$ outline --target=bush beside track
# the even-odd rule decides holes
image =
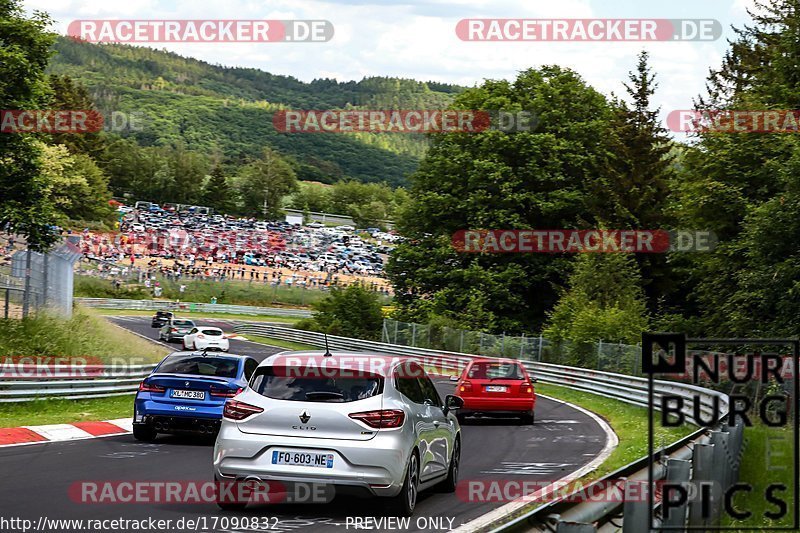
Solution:
[[[169,352],[166,348],[141,338],[105,320],[92,310],[76,307],[72,317],[68,320],[43,314],[22,320],[0,320],[0,362],[20,357],[31,356],[47,358],[85,358],[98,359],[104,362],[120,358],[120,354],[124,353],[126,358],[138,364],[158,362]]]

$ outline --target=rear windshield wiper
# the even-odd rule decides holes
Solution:
[[[307,399],[312,400],[327,400],[344,399],[344,395],[342,393],[333,391],[314,391],[310,392],[306,392],[305,395]]]

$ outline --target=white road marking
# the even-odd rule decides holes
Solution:
[[[556,483],[573,481],[593,471],[606,460],[619,443],[618,437],[613,430],[604,420],[594,413],[576,405],[544,395],[539,394],[538,396],[569,406],[591,417],[602,429],[606,435],[606,442],[604,447],[594,459],[579,469],[562,477],[549,486],[532,495],[528,495],[524,498],[519,499],[497,508],[451,531],[459,533],[466,533],[480,530],[508,515],[516,512],[530,504],[530,501],[539,498],[548,491],[552,491],[552,486]]]
[[[27,426],[21,426],[32,431],[51,441],[60,441],[91,438],[93,435],[70,424],[49,424],[51,425]]]

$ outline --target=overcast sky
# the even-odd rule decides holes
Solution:
[[[68,23],[77,19],[324,19],[332,22],[336,34],[328,43],[161,43],[152,45],[213,63],[258,68],[272,73],[290,75],[306,81],[321,77],[351,80],[380,75],[449,82],[472,86],[484,79],[513,79],[519,70],[546,64],[556,64],[576,70],[594,87],[607,94],[625,92],[621,84],[635,64],[635,55],[643,48],[648,49],[660,86],[655,99],[665,116],[670,110],[691,108],[692,99],[702,92],[709,67],[718,66],[732,36],[731,25],[742,26],[749,18],[745,10],[753,0],[680,0],[643,2],[635,0],[491,0],[441,0],[422,2],[395,0],[223,0],[25,0],[26,10],[40,9],[49,12],[57,22],[56,30],[65,35]],[[462,42],[455,34],[456,23],[462,18],[714,18],[723,24],[723,36],[715,42],[670,42],[648,43],[622,42]]]

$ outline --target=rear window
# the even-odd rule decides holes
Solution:
[[[202,330],[202,333],[209,336],[222,336],[222,332],[218,330],[217,330],[205,329],[207,330]]]
[[[173,326],[190,327],[194,326],[193,322],[189,320],[173,320],[172,323]]]
[[[167,318],[172,316],[173,314],[170,312],[161,311],[157,311],[156,313],[156,317],[159,318]]]
[[[499,379],[522,380],[526,378],[520,365],[516,363],[476,363],[469,369],[468,377],[474,379]]]
[[[157,372],[158,374],[167,373],[173,373],[212,376],[228,378],[235,378],[238,370],[238,360],[213,356],[206,356],[186,355],[170,355],[160,365]]]
[[[383,377],[378,375],[359,371],[357,375],[331,376],[328,372],[326,376],[315,375],[306,377],[301,375],[302,369],[291,367],[264,367],[257,370],[250,385],[255,391],[269,398],[282,400],[312,402],[344,403],[366,399],[381,394],[383,390]]]

